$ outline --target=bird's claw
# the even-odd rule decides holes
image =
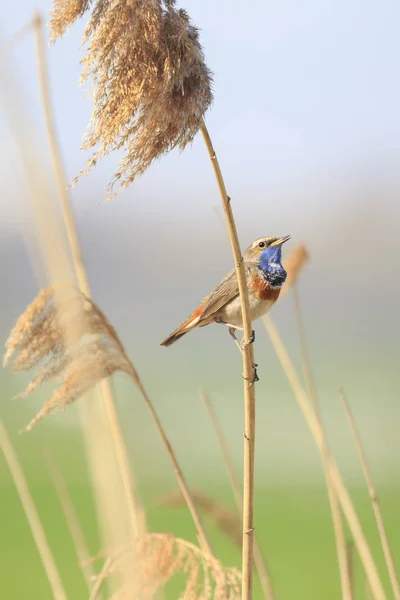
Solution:
[[[243,350],[249,345],[255,342],[255,330],[252,330],[252,333],[250,337],[247,341],[242,341],[240,345],[241,345],[241,349]]]
[[[253,376],[251,379],[243,375],[242,374],[243,379],[250,382],[248,387],[252,387],[255,383],[259,381],[259,379],[257,371],[258,364],[254,363],[253,367],[254,371],[253,372]]]

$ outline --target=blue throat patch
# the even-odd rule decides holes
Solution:
[[[287,274],[281,262],[282,256],[282,252],[281,245],[266,248],[261,254],[259,260],[259,268],[265,280],[273,287],[281,287],[286,280]]]

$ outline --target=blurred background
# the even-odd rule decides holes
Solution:
[[[400,555],[400,484],[399,321],[400,127],[399,39],[400,6],[395,1],[280,2],[187,2],[183,5],[201,31],[207,63],[214,73],[214,104],[206,119],[224,172],[243,247],[263,235],[292,235],[284,250],[288,254],[297,243],[304,241],[312,257],[300,280],[301,301],[323,415],[334,453],[352,491],[378,560],[382,564],[370,506],[337,391],[344,385],[355,414],[378,487],[397,562]],[[240,357],[224,327],[209,327],[195,331],[167,350],[158,345],[233,266],[222,218],[219,197],[203,142],[200,136],[183,154],[172,152],[112,202],[106,203],[104,190],[121,157],[114,155],[100,164],[70,192],[94,298],[116,328],[163,420],[190,484],[232,504],[224,467],[207,414],[199,398],[200,386],[209,392],[225,431],[239,474],[242,467],[243,404]],[[338,599],[339,582],[324,479],[318,454],[261,322],[256,324],[256,351],[260,380],[257,386],[256,488],[256,530],[270,566],[281,599]],[[16,435],[52,391],[45,388],[27,400],[8,401],[27,384],[27,376],[2,370],[0,415],[11,434],[72,599],[86,597],[68,534],[43,459],[43,446],[51,447],[63,470],[94,554],[99,548],[76,405],[40,423],[30,434]],[[0,269],[3,284],[0,300],[0,331],[3,342],[16,319],[45,283],[31,219],[29,189],[6,110],[0,114]],[[129,449],[155,530],[171,531],[195,539],[185,510],[157,508],[157,495],[175,488],[174,476],[140,395],[122,375],[114,378]],[[80,143],[91,113],[90,97],[79,87],[82,23],[48,50],[52,100],[67,175],[70,181],[85,163]],[[0,460],[0,571],[4,598],[52,597],[7,468]],[[47,16],[52,4],[47,0],[9,2],[2,12],[1,88],[11,71],[30,121],[37,151],[46,165],[57,201],[42,115],[32,34],[5,50],[3,45],[29,20],[37,7]],[[271,312],[297,367],[302,368],[291,293]],[[239,564],[239,552],[214,530],[218,552],[226,564]],[[362,571],[356,568],[357,597],[366,598]]]

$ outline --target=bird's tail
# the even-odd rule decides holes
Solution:
[[[179,329],[169,335],[166,339],[162,341],[160,345],[166,347],[170,346],[187,333],[189,332],[187,331],[179,332]]]
[[[171,345],[192,329],[197,326],[198,322],[200,321],[201,315],[203,311],[203,307],[197,308],[184,323],[170,334],[166,339],[162,341],[160,345],[167,347]]]

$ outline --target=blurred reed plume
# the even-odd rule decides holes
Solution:
[[[238,600],[241,596],[241,574],[236,568],[225,568],[218,560],[191,543],[170,534],[160,533],[151,533],[138,540],[136,548],[137,564],[141,574],[142,587],[140,598],[151,597],[177,573],[183,573],[186,577],[186,587],[179,597],[181,600],[208,599],[221,600]],[[98,596],[101,586],[106,579],[121,569],[121,562],[125,562],[131,558],[134,565],[134,555],[129,547],[124,547],[108,553],[101,553],[101,557],[107,557],[104,567],[98,576],[89,600],[95,600]],[[125,598],[125,589],[120,589],[109,599]]]
[[[69,405],[104,378],[119,370],[132,375],[132,366],[115,331],[99,308],[93,302],[71,285],[44,288],[18,320],[7,341],[4,365],[10,363],[13,371],[29,370],[40,365],[40,371],[31,381],[21,396],[25,397],[43,383],[49,381],[57,381],[58,387],[40,411],[27,426],[25,430],[30,430],[37,422],[51,412]],[[81,325],[78,329],[75,325],[78,320]],[[64,334],[69,331],[68,340]]]
[[[237,545],[241,548],[242,542],[242,533],[240,520],[236,512],[218,503],[211,497],[201,492],[192,490],[192,497],[197,507],[203,511],[216,525],[224,533]],[[186,507],[186,502],[181,492],[178,490],[161,498],[158,504],[168,507]]]
[[[123,189],[146,171],[153,161],[175,147],[183,150],[200,129],[204,115],[212,102],[211,73],[205,63],[198,32],[185,11],[175,7],[175,0],[138,0],[128,2],[121,0],[111,3],[105,0],[88,1],[54,0],[51,22],[52,40],[62,36],[70,25],[93,7],[82,40],[87,46],[87,53],[83,61],[82,83],[90,79],[94,81],[94,108],[83,146],[84,150],[98,147],[87,163],[86,168],[75,177],[74,183],[104,156],[117,149],[122,149],[125,155],[109,187],[109,193],[117,181]]]
[[[287,272],[287,278],[282,290],[285,294],[289,290],[291,286],[295,284],[301,272],[306,265],[310,261],[310,256],[308,251],[305,245],[302,243],[295,247],[291,253],[284,261],[284,266]]]

